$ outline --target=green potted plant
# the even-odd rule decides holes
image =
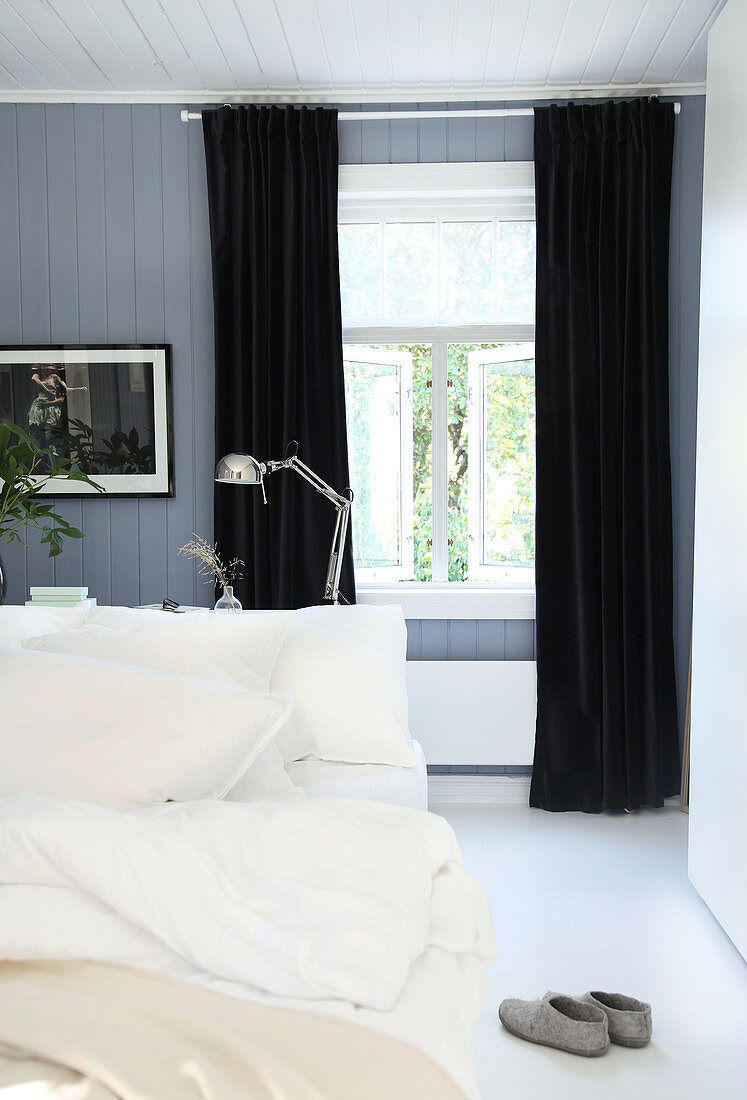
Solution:
[[[62,553],[64,537],[80,539],[84,535],[55,511],[53,503],[45,503],[38,496],[39,492],[52,478],[59,477],[84,482],[97,491],[103,491],[71,462],[52,448],[43,448],[22,428],[6,420],[0,420],[0,544],[18,542],[28,545],[25,541],[29,528],[41,532],[41,543],[48,545],[50,558]],[[4,602],[6,591],[6,579],[0,558],[0,605]]]

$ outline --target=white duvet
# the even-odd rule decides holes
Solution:
[[[494,956],[492,925],[482,888],[464,872],[453,832],[442,818],[408,808],[345,800],[247,804],[205,801],[122,812],[86,804],[21,795],[0,800],[0,955],[6,958],[89,958],[148,968],[238,995],[348,1016],[424,1047],[470,1094],[469,1029],[483,994],[485,969]]]

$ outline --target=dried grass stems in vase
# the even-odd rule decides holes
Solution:
[[[239,570],[246,565],[240,558],[234,558],[225,565],[218,552],[217,544],[211,544],[205,539],[193,532],[193,540],[180,547],[178,553],[197,561],[197,573],[206,578],[206,582],[212,581],[213,585],[222,587],[223,593],[213,610],[237,613],[242,610],[242,604],[233,596],[233,584],[236,579],[240,579],[244,576]]]

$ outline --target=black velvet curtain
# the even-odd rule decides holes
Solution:
[[[537,491],[536,552],[538,707],[535,755],[530,804],[544,809],[595,812],[657,806],[679,789],[679,763],[672,633],[673,582],[668,397],[668,274],[670,187],[674,125],[673,105],[638,100],[587,106],[553,106],[535,110],[535,159],[537,224],[536,398],[537,402]]]
[[[282,458],[289,440],[299,441],[299,457],[338,492],[348,486],[348,468],[337,231],[337,190],[338,168],[337,111],[330,109],[244,106],[203,112],[212,252],[215,333],[216,458],[233,451],[248,452],[260,460]],[[244,580],[234,587],[245,606],[256,608],[291,608],[316,604],[322,601],[335,516],[334,507],[293,471],[278,472],[266,482],[268,505],[263,505],[261,489],[215,485],[215,539],[224,555],[245,560]],[[351,544],[348,540],[340,587],[349,602],[355,601]]]

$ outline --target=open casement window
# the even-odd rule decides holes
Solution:
[[[413,473],[412,356],[406,352],[346,344],[343,350],[351,484],[354,488],[355,496],[352,518],[356,578],[361,581],[397,581],[413,577]]]
[[[410,617],[533,617],[534,431],[533,372],[527,373],[534,336],[535,246],[533,165],[517,163],[354,165],[340,168],[339,239],[351,482],[357,498],[352,513],[359,600],[402,603]]]
[[[534,583],[535,446],[534,343],[522,343],[471,351],[468,356],[470,476],[468,486],[469,578],[493,580],[509,584]]]

